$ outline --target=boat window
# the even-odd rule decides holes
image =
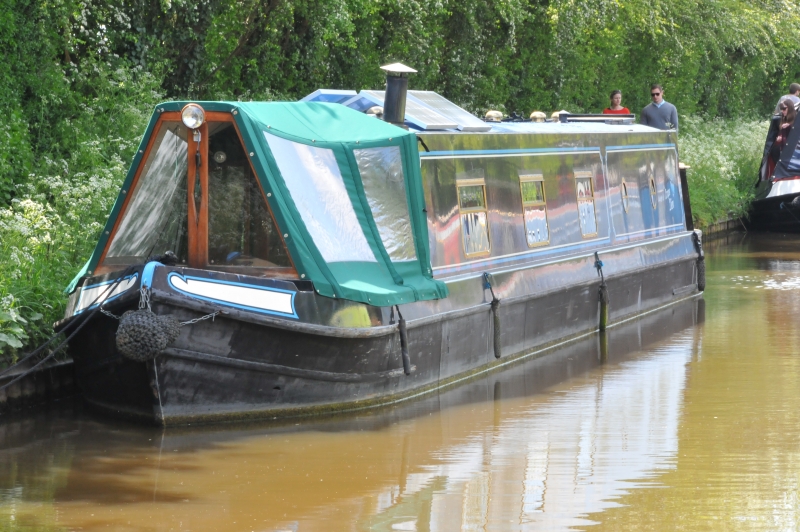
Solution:
[[[416,254],[407,200],[400,148],[396,146],[354,150],[356,160],[367,200],[383,244],[392,261],[407,261],[416,259]]]
[[[133,191],[128,191],[130,197],[104,260],[105,266],[126,265],[140,263],[153,253],[160,254],[170,249],[176,254],[180,262],[186,262],[188,246],[187,241],[186,187],[187,179],[187,130],[181,123],[176,121],[164,121],[160,126]]]
[[[287,140],[264,132],[266,139],[295,206],[314,242],[326,262],[358,261],[365,262],[377,262],[359,223],[332,150],[314,147]]]
[[[543,174],[539,173],[520,172],[519,176],[527,243],[529,247],[544,245],[549,242],[549,234]]]
[[[457,177],[458,201],[464,252],[467,257],[474,255],[488,253],[490,249],[486,200],[485,182],[483,178],[471,178],[461,179]],[[483,171],[473,171],[468,174],[473,176],[478,172],[481,176]]]
[[[597,226],[595,210],[595,204],[592,174],[590,171],[575,171],[576,192],[581,232],[584,237],[593,236],[597,235]]]
[[[266,267],[292,267],[287,251],[267,206],[266,201],[241,144],[236,130],[230,122],[209,123],[208,190],[208,262],[213,266],[261,268]]]

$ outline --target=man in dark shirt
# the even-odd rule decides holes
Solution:
[[[657,84],[651,85],[651,94],[652,102],[643,108],[640,119],[641,124],[663,130],[678,129],[678,116],[675,106],[663,100],[663,88]]]

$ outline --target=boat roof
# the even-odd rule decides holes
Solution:
[[[639,124],[609,124],[601,122],[569,122],[565,123],[557,122],[500,122],[491,124],[493,129],[481,134],[546,134],[550,135],[554,133],[563,134],[588,134],[631,133],[649,133],[661,131],[655,128]],[[464,131],[452,130],[426,131],[414,131],[418,133],[427,135],[431,134],[444,133],[451,134],[455,133],[464,134]]]
[[[232,108],[237,108],[254,122],[270,130],[279,131],[289,138],[304,142],[351,142],[355,141],[366,142],[381,141],[412,134],[404,129],[341,105],[330,103],[310,102],[220,102]],[[213,102],[198,102],[205,108],[218,105]]]
[[[555,133],[572,134],[642,133],[660,131],[648,126],[632,123],[634,115],[573,115],[565,111],[567,121],[552,120],[548,122],[535,122],[526,120],[497,122],[485,121],[433,91],[422,91],[408,90],[404,119],[409,130],[422,134],[468,134],[473,133],[496,134],[551,134]],[[319,89],[299,100],[303,102],[324,102],[335,107],[347,107],[362,113],[375,106],[383,107],[385,91],[375,90],[363,90],[358,93],[352,90]],[[381,121],[373,115],[369,115],[373,120]]]

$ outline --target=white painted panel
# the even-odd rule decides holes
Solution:
[[[109,299],[117,296],[127,291],[136,284],[138,277],[139,276],[135,275],[127,279],[121,281],[111,290],[109,290],[110,286],[114,281],[92,286],[82,289],[81,293],[74,312],[76,314],[84,310],[88,307],[94,304],[99,304]],[[95,300],[99,295],[100,297],[95,303]]]
[[[273,312],[294,315],[292,303],[292,293],[272,290],[264,288],[243,286],[203,280],[192,278],[184,278],[179,275],[169,275],[169,282],[172,287],[184,293],[234,306],[241,306]]]

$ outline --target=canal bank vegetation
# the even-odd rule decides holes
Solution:
[[[680,117],[679,153],[680,161],[691,167],[687,172],[692,211],[695,226],[702,229],[720,221],[745,216],[755,191],[754,185],[757,178],[769,121],[763,118],[743,117],[734,119],[716,118],[696,115]]]
[[[526,115],[532,111],[600,112],[613,89],[623,90],[623,104],[637,112],[648,103],[650,83],[664,84],[666,98],[681,112],[680,158],[692,167],[689,175],[696,221],[702,225],[746,210],[765,131],[765,119],[790,82],[800,80],[800,12],[783,2],[720,2],[576,0],[507,1],[451,0],[218,0],[155,2],[140,0],[112,3],[90,0],[10,0],[0,5],[0,87],[2,91],[0,131],[0,352],[11,360],[26,346],[49,335],[50,324],[61,316],[66,301],[62,290],[91,252],[154,104],[164,99],[296,99],[320,87],[362,89],[383,86],[378,65],[400,60],[420,71],[409,80],[411,88],[434,90],[480,115],[490,108]]]

